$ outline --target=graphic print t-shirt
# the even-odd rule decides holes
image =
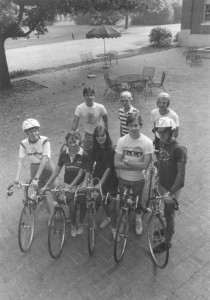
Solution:
[[[185,147],[181,146],[175,141],[173,143],[167,144],[160,142],[159,161],[159,166],[158,170],[160,183],[165,189],[170,190],[174,183],[178,172],[177,165],[178,162],[182,162],[186,164],[187,160],[187,151]],[[182,183],[182,188],[184,185],[184,180]]]
[[[47,137],[43,136],[40,136],[38,140],[34,143],[30,142],[28,138],[24,140],[20,143],[19,153],[19,157],[22,158],[24,158],[26,154],[27,154],[32,163],[40,163],[42,158],[42,156],[48,156],[50,159],[51,154],[50,145],[50,143]]]
[[[136,139],[131,138],[129,134],[126,135],[120,138],[118,141],[116,149],[116,153],[120,154],[124,154],[123,155],[124,158],[130,161],[139,162],[144,161],[144,155],[147,154],[152,154],[153,152],[153,145],[152,140],[147,137],[143,134],[141,133],[140,137]],[[119,172],[119,176],[123,179],[131,181],[136,181],[144,179],[145,175],[145,171],[143,170],[128,170],[120,169]]]
[[[83,119],[84,126],[85,128],[85,132],[90,133],[88,134],[93,134],[93,132],[96,126],[99,125],[103,124],[103,121],[102,116],[103,116],[107,113],[105,108],[102,104],[94,103],[92,107],[89,107],[85,104],[87,103],[83,103],[79,105],[78,105],[75,112],[75,115]]]

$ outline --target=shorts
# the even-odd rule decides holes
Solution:
[[[120,193],[123,193],[125,187],[128,188],[132,188],[132,189],[134,196],[139,196],[138,206],[137,211],[139,212],[140,207],[142,204],[142,197],[145,181],[145,179],[144,179],[137,181],[131,181],[120,178],[119,179],[119,187]]]

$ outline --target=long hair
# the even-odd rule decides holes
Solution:
[[[105,133],[106,135],[106,139],[104,145],[105,149],[111,149],[112,147],[112,141],[109,133],[107,129],[102,125],[98,125],[94,130],[93,135],[93,149],[95,150],[100,149],[100,146],[96,139],[97,136],[101,133]]]

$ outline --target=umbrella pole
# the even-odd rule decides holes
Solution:
[[[105,37],[104,40],[104,53],[106,54],[105,41]]]

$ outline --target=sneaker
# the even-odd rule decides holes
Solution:
[[[79,235],[81,235],[83,233],[84,229],[84,224],[78,224],[77,233]]]
[[[112,236],[113,234],[113,238],[115,241],[116,235],[116,228],[111,228]],[[120,241],[120,237],[118,234],[117,241],[119,242]]]
[[[141,219],[137,219],[136,222],[136,233],[137,235],[141,235],[143,230],[142,221]]]
[[[167,247],[167,246],[166,242],[163,242],[153,248],[153,252],[156,253],[161,253],[165,251],[166,251]],[[171,245],[173,244],[169,243],[169,249],[173,246]]]
[[[71,228],[71,235],[72,237],[76,237],[77,233],[77,229],[76,226],[72,225]]]
[[[99,228],[102,229],[103,229],[108,226],[111,222],[111,218],[109,217],[105,219],[104,219],[100,225]]]

